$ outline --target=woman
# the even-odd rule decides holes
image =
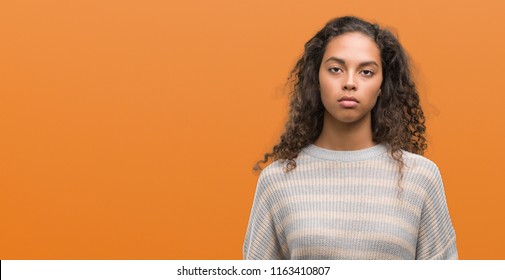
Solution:
[[[412,79],[407,56],[399,42],[391,32],[355,17],[342,17],[331,21],[305,44],[304,54],[296,64],[290,76],[294,86],[291,93],[289,117],[279,143],[257,163],[256,168],[272,159],[272,163],[263,170],[259,178],[243,249],[244,259],[457,259],[455,234],[448,211],[441,177],[436,164],[421,156],[426,148],[424,116],[415,85]]]

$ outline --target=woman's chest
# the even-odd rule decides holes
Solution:
[[[373,194],[361,195],[341,193],[326,193],[324,194],[307,194],[290,196],[286,198],[276,212],[281,234],[284,238],[292,259],[415,259],[415,253],[422,205],[405,201],[398,198]]]

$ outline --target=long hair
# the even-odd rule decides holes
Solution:
[[[418,92],[412,77],[407,54],[395,36],[388,30],[355,17],[347,16],[331,20],[312,38],[305,45],[303,54],[289,74],[288,82],[291,86],[289,115],[279,142],[272,149],[271,153],[265,153],[263,159],[258,161],[254,167],[256,171],[262,170],[261,165],[266,163],[270,160],[279,160],[285,164],[284,172],[288,172],[296,168],[296,158],[302,149],[315,141],[321,134],[325,109],[321,100],[321,95],[319,87],[319,70],[326,47],[331,39],[348,32],[359,32],[371,38],[376,44],[380,52],[383,74],[383,81],[381,87],[381,94],[371,113],[373,142],[385,144],[388,148],[390,155],[398,162],[400,174],[399,185],[403,174],[402,170],[404,166],[402,150],[422,155],[427,146],[425,136],[425,117],[420,105]]]

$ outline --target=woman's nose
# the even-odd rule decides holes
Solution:
[[[356,89],[356,84],[352,75],[349,75],[343,86],[343,90],[349,91],[350,90],[354,90],[354,92],[357,88]]]

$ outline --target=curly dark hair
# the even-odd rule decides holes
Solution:
[[[395,36],[388,30],[353,16],[346,16],[331,20],[312,38],[305,45],[303,54],[289,74],[288,83],[291,83],[289,116],[279,142],[275,145],[270,153],[265,153],[264,158],[256,163],[253,170],[260,171],[262,164],[266,164],[270,160],[279,160],[287,163],[284,170],[288,172],[296,168],[296,158],[302,149],[315,141],[321,134],[325,109],[321,100],[321,95],[319,87],[319,70],[326,47],[331,39],[348,32],[359,32],[371,38],[376,44],[380,52],[383,74],[383,79],[381,87],[381,95],[371,112],[372,124],[372,140],[377,143],[382,143],[387,146],[390,154],[399,164],[400,178],[399,183],[403,175],[403,150],[422,155],[427,146],[425,136],[425,117],[419,101],[419,95],[412,77],[407,54]]]

